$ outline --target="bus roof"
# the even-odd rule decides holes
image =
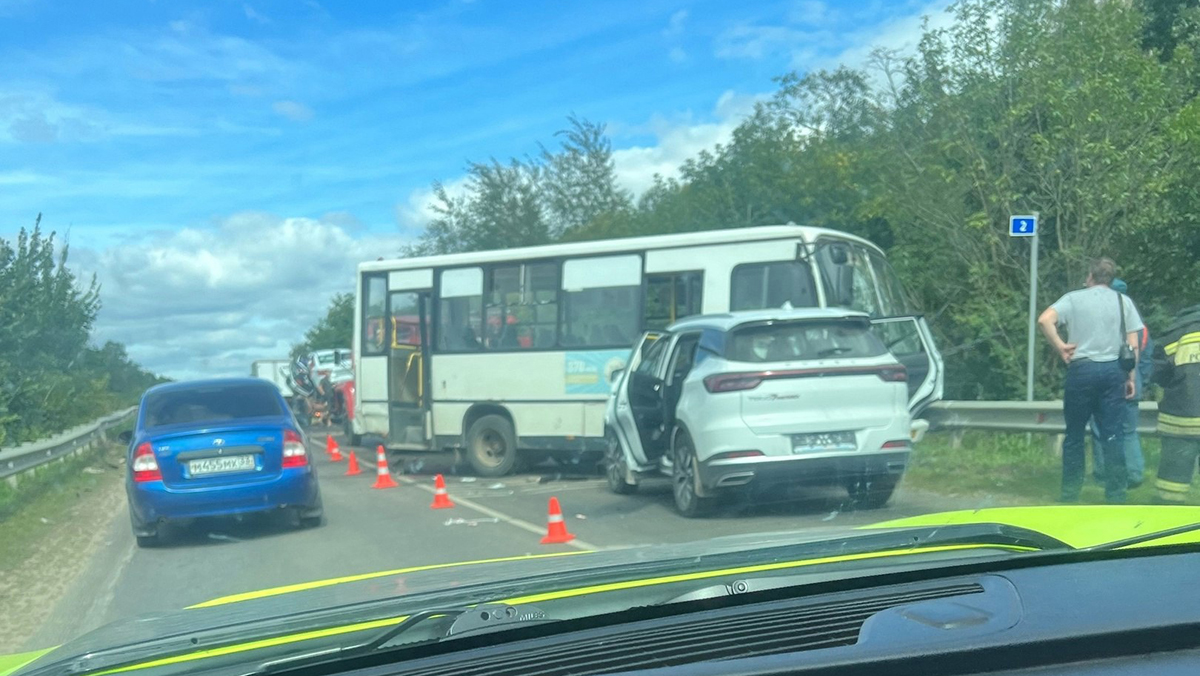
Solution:
[[[552,258],[704,245],[801,237],[808,241],[813,241],[822,236],[833,236],[856,242],[878,250],[878,246],[862,238],[844,232],[828,229],[790,224],[731,229],[566,243],[498,250],[363,262],[358,265],[359,272],[373,272],[406,269],[444,267],[545,258]]]

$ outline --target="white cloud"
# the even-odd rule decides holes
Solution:
[[[843,64],[850,67],[861,68],[867,64],[873,51],[877,49],[898,50],[908,53],[915,49],[922,35],[924,21],[928,17],[930,29],[937,29],[949,26],[955,17],[947,10],[950,0],[933,0],[915,12],[894,18],[883,24],[848,33],[843,48],[833,56],[807,65],[793,59],[793,67],[799,69],[828,68]]]
[[[687,55],[686,51],[679,47],[675,47],[670,50],[668,55],[671,61],[677,63],[681,63],[687,60]]]
[[[789,19],[792,23],[800,25],[822,25],[838,15],[830,9],[826,3],[819,0],[802,0],[795,3],[789,12]]]
[[[728,141],[733,131],[746,115],[752,112],[754,104],[763,96],[737,94],[727,90],[720,96],[713,110],[713,121],[696,123],[689,115],[673,120],[661,117],[654,118],[647,124],[655,139],[652,145],[625,147],[613,151],[618,182],[638,196],[652,185],[656,174],[666,178],[677,176],[681,164],[701,151]]]
[[[669,38],[678,37],[684,32],[686,22],[689,14],[687,9],[677,11],[671,15],[667,26],[663,31],[663,35]]]
[[[273,110],[278,114],[293,121],[302,122],[311,120],[313,116],[313,111],[302,103],[290,100],[281,100],[275,102],[272,106]]]
[[[351,234],[357,226],[343,214],[320,219],[284,218],[262,213],[242,213],[228,217],[211,228],[186,228],[174,231],[140,232],[113,238],[103,247],[73,247],[72,266],[85,276],[95,272],[102,285],[103,306],[96,327],[96,339],[125,342],[132,357],[151,370],[179,378],[247,373],[252,360],[285,357],[289,346],[323,315],[331,295],[352,289],[356,263],[396,254],[403,243],[398,235]]]
[[[264,25],[271,23],[270,19],[256,10],[251,5],[247,4],[243,4],[243,10],[246,17],[250,20]]]
[[[432,207],[436,201],[432,186],[424,186],[411,192],[406,200],[396,206],[396,218],[402,228],[407,231],[420,232],[437,214]],[[467,193],[469,178],[465,175],[442,183],[448,195],[454,198],[461,197]]]
[[[814,42],[814,36],[812,32],[782,25],[759,25],[742,23],[734,26],[718,36],[715,53],[720,58],[741,58],[757,60],[778,53],[790,53]]]

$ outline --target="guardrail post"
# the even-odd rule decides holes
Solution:
[[[1062,445],[1065,435],[1063,434],[1052,434],[1046,436],[1047,451],[1050,456],[1061,460],[1062,454]]]
[[[955,450],[961,449],[965,430],[960,428],[959,428],[952,431],[951,436],[951,448]]]

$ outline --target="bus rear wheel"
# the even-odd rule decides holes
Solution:
[[[512,424],[505,418],[499,415],[484,415],[470,426],[467,437],[467,460],[475,472],[481,476],[494,477],[503,476],[512,472],[517,462],[516,439]]]

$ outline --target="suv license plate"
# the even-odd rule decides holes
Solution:
[[[236,455],[234,456],[206,458],[188,461],[188,471],[192,477],[246,471],[255,469],[254,455]]]
[[[830,432],[828,433],[792,434],[792,450],[794,454],[820,452],[847,451],[853,451],[857,450],[854,432]]]

